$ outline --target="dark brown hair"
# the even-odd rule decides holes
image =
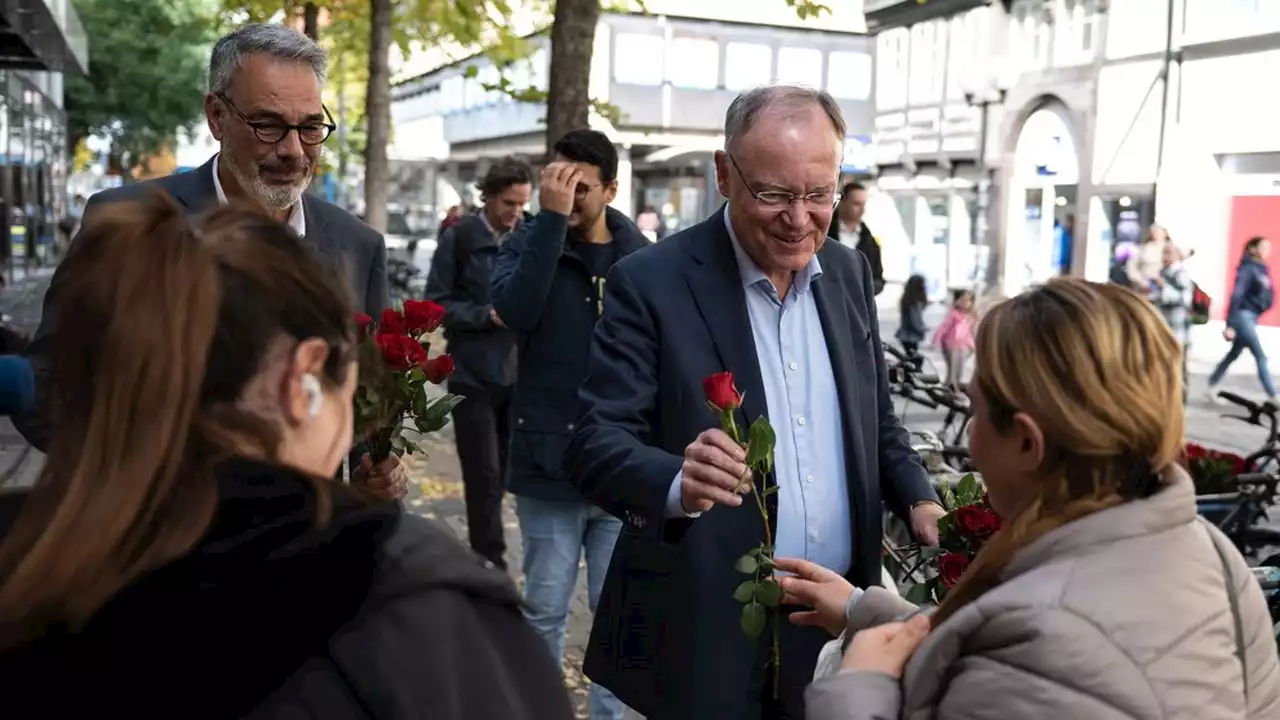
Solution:
[[[158,193],[141,202],[108,205],[93,214],[61,268],[50,308],[57,330],[51,341],[47,401],[53,430],[46,467],[8,537],[0,545],[0,648],[48,625],[81,626],[114,594],[140,576],[188,552],[205,533],[216,511],[217,493],[211,466],[237,449],[252,448],[274,458],[280,438],[273,421],[236,408],[243,391],[281,344],[319,337],[331,347],[321,382],[341,384],[355,352],[353,319],[344,283],[285,225],[247,208],[223,207],[194,220],[172,198]],[[319,480],[321,515],[327,515],[330,499]]]

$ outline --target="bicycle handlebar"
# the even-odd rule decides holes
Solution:
[[[892,356],[897,360],[904,363],[907,359],[907,356],[899,349],[889,344],[882,345],[884,351]]]
[[[1269,402],[1261,404],[1255,402],[1249,399],[1229,391],[1219,391],[1218,396],[1223,399],[1240,406],[1247,410],[1253,415],[1274,414],[1277,408]]]
[[[927,394],[940,406],[949,410],[964,414],[971,414],[971,409],[967,404],[963,404],[948,390],[941,388],[933,387],[926,390]]]
[[[915,392],[908,388],[902,394],[903,397],[911,401],[930,409],[934,409],[938,408],[938,404],[928,397],[925,397]]]

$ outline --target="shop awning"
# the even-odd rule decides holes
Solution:
[[[19,69],[81,74],[88,73],[88,46],[86,34],[70,0],[0,0],[0,68]]]
[[[894,28],[907,26],[941,17],[951,16],[970,9],[998,2],[1009,5],[1011,0],[864,0],[864,10],[868,32],[872,34]]]

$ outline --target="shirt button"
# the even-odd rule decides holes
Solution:
[[[575,427],[573,423],[570,423],[566,425],[567,429],[568,430],[572,431]]]
[[[796,420],[797,424],[800,426],[804,426],[806,421],[804,417],[805,416],[798,416]]]
[[[809,534],[810,539],[815,541],[819,539],[819,533],[815,530],[811,530]]]
[[[798,366],[799,365],[795,362],[790,362],[788,366],[789,370],[793,371],[797,370]]]
[[[814,482],[814,478],[812,475],[808,475],[807,477],[806,475],[806,483],[812,484]]]
[[[590,302],[594,299],[588,296],[584,298],[584,301],[589,303]]]

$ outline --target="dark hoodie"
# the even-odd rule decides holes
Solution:
[[[570,718],[571,713],[558,671],[521,615],[517,591],[507,575],[488,568],[446,530],[391,506],[366,504],[339,487],[335,493],[333,518],[324,529],[315,528],[316,495],[310,484],[292,471],[248,461],[231,461],[218,470],[220,500],[215,523],[196,549],[123,589],[78,632],[50,631],[37,641],[0,655],[0,684],[6,718],[122,717],[135,718],[329,718],[338,719]],[[23,495],[0,498],[0,523],[10,528]]]

